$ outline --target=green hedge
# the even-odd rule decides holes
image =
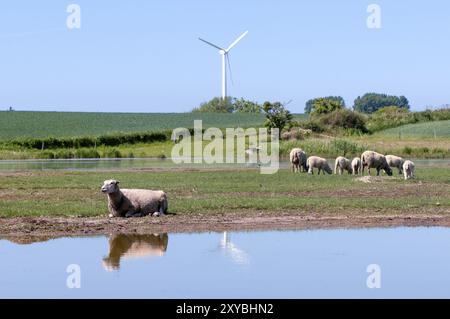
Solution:
[[[98,146],[118,146],[124,144],[149,143],[154,142],[162,142],[170,139],[171,132],[150,132],[146,133],[116,134],[103,135],[96,137],[89,137],[57,138],[52,137],[44,138],[21,138],[3,142],[3,145],[18,147],[29,149],[45,149],[78,148],[90,148]]]

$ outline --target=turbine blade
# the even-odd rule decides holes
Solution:
[[[228,66],[230,76],[230,80],[232,84],[233,86],[234,84],[233,78],[232,74],[231,65],[229,57],[229,55],[227,52],[226,57],[226,58]]]
[[[246,31],[231,44],[226,51],[228,52],[232,48],[244,37],[247,35],[248,31]]]
[[[201,38],[199,38],[199,40],[207,44],[220,50],[221,50],[225,51],[226,50],[216,45],[205,40]]]

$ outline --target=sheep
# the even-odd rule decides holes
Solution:
[[[367,166],[368,168],[369,176],[370,174],[370,168],[376,168],[377,172],[377,176],[379,176],[381,168],[382,169],[388,174],[386,175],[392,176],[392,171],[386,160],[385,156],[376,152],[372,151],[366,151],[361,155],[361,159],[362,175],[364,172],[364,167]]]
[[[354,175],[358,175],[361,169],[361,159],[359,157],[355,157],[352,161],[351,163],[352,171]]]
[[[390,167],[394,167],[398,168],[399,174],[401,174],[403,173],[403,169],[402,169],[404,161],[404,159],[400,157],[393,155],[385,155],[387,162]]]
[[[402,167],[403,168],[403,172],[405,180],[407,180],[413,178],[414,178],[415,165],[414,162],[413,162],[409,160],[405,160]]]
[[[340,156],[336,158],[335,162],[335,166],[334,170],[336,175],[339,171],[339,175],[342,175],[343,170],[347,170],[349,175],[350,174],[352,173],[352,168],[351,163],[347,158]]]
[[[299,148],[295,148],[291,150],[290,155],[290,161],[292,165],[292,172],[301,172],[299,171],[305,172],[307,171],[306,162],[306,155],[304,151]]]
[[[162,191],[156,191],[141,189],[119,189],[119,181],[113,179],[111,180],[105,180],[100,190],[108,196],[108,203],[109,217],[141,217],[149,214],[153,214],[153,216],[161,216],[168,212],[168,203],[166,193]]]
[[[319,175],[322,170],[324,175],[326,171],[328,174],[332,174],[332,170],[325,159],[320,157],[314,156],[310,156],[312,157],[308,157],[306,166],[308,167],[308,173],[310,174],[314,174],[313,172],[313,168],[318,168],[318,173]]]

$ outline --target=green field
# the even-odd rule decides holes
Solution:
[[[399,127],[388,129],[381,131],[375,134],[375,136],[388,136],[402,138],[450,138],[450,120],[444,121],[425,122],[421,123],[404,125]]]
[[[241,113],[237,114],[215,113],[82,113],[60,112],[28,112],[16,111],[12,112],[0,111],[0,139],[11,139],[21,137],[62,137],[85,136],[95,136],[119,132],[123,133],[151,131],[166,131],[179,127],[192,128],[195,120],[203,120],[203,126],[223,128],[230,127],[262,127],[265,115]]]
[[[0,172],[0,217],[25,216],[104,216],[107,212],[105,195],[100,192],[100,187],[104,179],[117,178],[123,188],[135,188],[164,189],[168,194],[170,211],[179,214],[199,213],[266,212],[278,212],[293,211],[304,215],[312,212],[350,215],[369,209],[369,214],[392,214],[396,212],[408,214],[420,213],[426,210],[438,213],[437,208],[448,211],[450,207],[450,176],[442,173],[442,168],[418,167],[416,173],[417,179],[405,182],[397,173],[392,177],[383,177],[366,184],[353,176],[295,174],[284,168],[274,175],[261,175],[257,169],[204,170],[196,171],[189,170],[137,171],[92,172],[43,171],[21,172]]]

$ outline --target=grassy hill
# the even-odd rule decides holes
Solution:
[[[233,127],[260,127],[263,123],[265,116],[252,114],[192,113],[86,113],[64,112],[28,112],[16,111],[12,112],[0,111],[0,139],[8,139],[20,137],[63,137],[100,135],[104,134],[121,132],[125,133],[151,131],[160,131],[171,130],[178,127],[184,127],[189,128],[193,127],[194,120],[203,119],[203,127],[216,127],[220,128]]]
[[[402,138],[446,138],[446,137],[450,138],[450,119],[445,121],[441,121],[427,122],[412,124],[405,125],[381,131],[375,134],[377,136],[399,137]]]

